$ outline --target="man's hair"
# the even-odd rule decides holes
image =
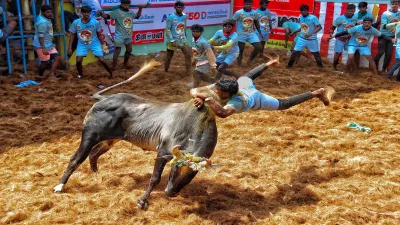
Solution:
[[[41,12],[43,13],[49,10],[50,10],[54,9],[49,5],[42,5],[41,8]]]
[[[359,8],[361,8],[368,7],[368,3],[366,2],[359,2],[358,7]]]
[[[300,7],[300,11],[304,11],[305,10],[309,11],[309,6],[304,4],[303,3]]]
[[[390,2],[391,4],[398,3],[399,3],[399,0],[391,0]]]
[[[81,12],[86,13],[93,11],[92,10],[92,8],[88,6],[82,6],[81,8]]]
[[[253,3],[253,0],[244,0],[244,3]]]
[[[235,26],[236,25],[234,20],[232,19],[227,19],[223,21],[223,26],[230,25]]]
[[[191,30],[194,31],[201,31],[199,32],[203,33],[204,29],[202,25],[198,24],[194,24],[191,26]]]
[[[184,7],[185,6],[183,1],[179,0],[177,0],[175,3],[174,7],[175,5],[175,7],[180,6]]]
[[[349,4],[346,9],[349,10],[353,10],[354,9],[355,11],[356,7],[354,4]]]
[[[260,5],[265,4],[263,3],[268,4],[269,4],[269,0],[260,0]]]
[[[238,83],[236,80],[229,78],[221,78],[215,85],[217,89],[228,93],[231,97],[232,96],[238,93],[239,87]]]
[[[369,17],[365,17],[363,20],[363,22],[370,21],[372,24],[374,19]]]
[[[121,0],[120,3],[121,4],[129,4],[132,2],[129,0]]]

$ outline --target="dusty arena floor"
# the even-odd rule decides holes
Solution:
[[[175,198],[167,198],[163,191],[166,185],[170,166],[166,167],[161,183],[151,194],[148,211],[137,209],[137,200],[147,188],[157,153],[144,151],[126,142],[121,142],[99,159],[99,174],[92,174],[87,160],[74,172],[61,195],[52,192],[69,161],[79,144],[83,118],[94,102],[89,96],[98,90],[97,85],[109,86],[126,79],[139,69],[140,65],[155,56],[136,57],[131,61],[132,71],[120,69],[111,81],[98,63],[83,68],[87,78],[81,80],[72,79],[76,74],[75,67],[64,73],[64,80],[53,82],[45,79],[40,86],[32,86],[19,89],[13,86],[23,80],[18,74],[0,78],[0,224],[12,223],[31,224],[252,224],[400,224],[400,126],[400,91],[398,82],[387,82],[384,76],[374,76],[365,70],[358,77],[331,72],[331,67],[327,62],[324,69],[318,69],[313,62],[302,59],[296,69],[285,68],[288,58],[282,50],[281,67],[268,69],[256,82],[258,89],[276,97],[284,97],[330,85],[337,90],[335,101],[327,108],[319,100],[313,100],[285,111],[252,111],[217,120],[219,132],[218,143],[211,159],[221,166],[200,174]],[[192,79],[184,74],[183,55],[177,52],[169,73],[165,73],[161,65],[133,82],[116,89],[110,93],[122,92],[133,93],[146,98],[169,102],[182,102],[189,99],[187,83]],[[348,128],[346,124],[353,121],[371,128],[370,134]],[[238,68],[233,69],[243,73],[251,68]],[[256,63],[264,62],[260,57]],[[32,74],[24,78],[33,78]]]

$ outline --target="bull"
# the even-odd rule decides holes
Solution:
[[[207,107],[197,108],[193,106],[193,100],[182,103],[165,103],[142,98],[133,94],[120,93],[104,96],[100,94],[136,78],[158,64],[157,62],[150,62],[143,67],[133,76],[127,80],[102,90],[92,96],[98,101],[91,107],[84,119],[80,145],[72,157],[58,185],[54,188],[54,192],[61,192],[73,172],[89,157],[91,171],[98,172],[97,161],[100,156],[105,153],[116,143],[121,140],[127,141],[143,149],[157,151],[157,157],[148,188],[138,201],[138,207],[145,210],[148,206],[148,200],[151,192],[159,183],[166,163],[172,159],[172,150],[178,145],[193,156],[209,158],[213,153],[217,140],[218,135],[214,113]],[[174,197],[196,176],[197,171],[190,169],[183,170],[177,165],[172,165],[165,191],[167,196]]]

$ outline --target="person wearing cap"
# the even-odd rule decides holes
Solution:
[[[301,14],[299,20],[302,27],[294,33],[301,32],[294,48],[294,51],[291,56],[288,63],[288,68],[292,67],[296,60],[299,56],[301,51],[306,48],[312,53],[316,61],[318,67],[323,67],[322,60],[319,51],[318,39],[316,34],[322,29],[322,27],[317,17],[309,13],[309,6],[304,4],[300,6],[300,10]]]
[[[51,6],[47,5],[41,5],[41,15],[38,16],[35,25],[35,34],[33,42],[33,46],[38,55],[39,59],[40,59],[41,63],[39,67],[39,76],[43,76],[48,62],[51,60],[54,60],[52,65],[50,77],[52,78],[56,77],[56,71],[61,62],[61,58],[53,42],[53,26],[52,22],[53,16],[53,10]]]
[[[330,29],[330,36],[332,37],[335,30],[337,27],[337,33],[348,30],[352,27],[354,27],[358,20],[354,17],[355,9],[356,8],[354,4],[349,4],[346,9],[346,13],[340,16],[335,20]],[[340,56],[342,55],[343,50],[347,50],[349,36],[344,35],[346,36],[337,37],[335,43],[334,50],[334,54],[333,67],[335,71],[337,70],[337,66],[339,63]]]
[[[269,9],[268,8],[269,1],[267,0],[261,0],[260,3],[260,7],[256,10],[256,14],[257,12],[259,18],[260,28],[262,35],[262,36],[256,31],[257,34],[261,42],[261,48],[260,55],[263,56],[265,45],[266,43],[269,39],[269,34],[273,34],[272,26],[271,13]]]
[[[377,75],[378,74],[376,65],[371,55],[371,51],[368,45],[369,41],[371,37],[376,36],[379,38],[383,38],[387,41],[392,41],[392,38],[385,35],[372,26],[373,18],[364,18],[362,25],[358,25],[347,30],[336,34],[333,36],[328,38],[328,40],[339,37],[347,35],[351,35],[348,45],[348,71],[355,71],[356,75],[358,72],[354,59],[354,52],[358,51],[369,61],[372,72]]]
[[[238,38],[239,54],[237,58],[237,62],[239,66],[242,64],[242,60],[245,44],[247,41],[253,46],[253,50],[247,62],[247,65],[250,65],[251,63],[260,52],[262,48],[259,37],[257,35],[254,30],[254,25],[259,33],[259,36],[264,40],[263,34],[261,33],[258,14],[252,8],[253,4],[253,0],[244,0],[244,8],[237,11],[233,15],[232,19],[236,21],[237,32],[238,34]]]
[[[87,6],[82,6],[81,11],[83,17],[74,21],[71,25],[69,30],[72,34],[69,41],[68,55],[70,56],[73,54],[72,45],[76,36],[78,37],[78,42],[76,56],[76,67],[78,71],[78,78],[83,78],[83,65],[82,67],[83,58],[87,56],[88,52],[91,51],[105,68],[109,74],[109,78],[113,77],[112,71],[104,60],[103,51],[106,52],[107,47],[102,36],[101,32],[100,23],[95,19],[91,15],[92,9]]]
[[[111,18],[115,20],[115,28],[114,43],[115,49],[113,57],[113,61],[112,70],[115,70],[118,62],[118,58],[121,52],[122,47],[125,46],[126,50],[125,49],[124,62],[124,68],[128,69],[128,61],[132,51],[132,46],[133,38],[132,40],[133,23],[133,19],[137,19],[141,16],[142,8],[146,7],[146,4],[139,4],[137,13],[133,12],[134,11],[129,10],[130,6],[130,0],[122,0],[119,8],[112,11],[108,14],[106,14],[100,10],[96,13],[105,19]]]
[[[186,75],[190,76],[192,74],[191,67],[191,50],[187,40],[186,33],[187,15],[183,11],[185,6],[183,1],[177,0],[174,6],[175,12],[171,14],[167,17],[166,23],[165,34],[165,38],[167,46],[167,51],[166,56],[164,60],[164,68],[165,72],[168,72],[170,66],[171,60],[174,54],[175,50],[179,49],[183,52],[185,57]]]
[[[216,60],[218,74],[214,77],[216,81],[220,79],[223,74],[237,78],[240,76],[237,73],[227,70],[228,66],[233,64],[233,63],[238,56],[239,52],[238,41],[238,34],[234,31],[235,21],[231,19],[223,20],[223,29],[217,31],[214,35],[208,42],[212,45],[211,47],[215,50],[221,51]]]
[[[397,0],[391,0],[390,5],[390,9],[383,13],[381,17],[381,22],[380,29],[381,33],[389,37],[394,38],[395,34],[395,28],[391,29],[391,30],[386,28],[386,24],[400,21],[400,11],[398,10],[399,6],[399,1]],[[392,55],[393,48],[393,44],[392,42],[381,37],[382,38],[378,38],[378,52],[375,57],[374,60],[377,67],[379,66],[379,62],[382,56],[385,55],[384,58],[382,68],[382,72],[385,73],[389,65]]]

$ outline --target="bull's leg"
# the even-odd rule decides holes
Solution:
[[[162,155],[158,155],[158,158],[155,163],[155,165],[153,171],[152,177],[151,177],[149,186],[146,191],[144,195],[138,200],[138,206],[139,208],[144,210],[145,209],[148,207],[148,199],[153,189],[159,184],[161,177],[163,171],[165,166],[168,161],[168,160],[161,158],[159,158]]]
[[[61,179],[60,178],[60,183],[54,188],[54,192],[61,192],[64,185],[65,185],[69,178],[72,174],[88,156],[93,147],[100,142],[98,139],[96,134],[87,135],[83,134],[81,140],[82,138],[80,145],[78,149],[73,156],[72,156],[67,168],[64,173]]]
[[[89,157],[91,169],[94,172],[98,172],[97,161],[100,156],[105,153],[115,144],[120,140],[114,139],[112,140],[110,140],[104,141],[96,145],[90,152]]]

